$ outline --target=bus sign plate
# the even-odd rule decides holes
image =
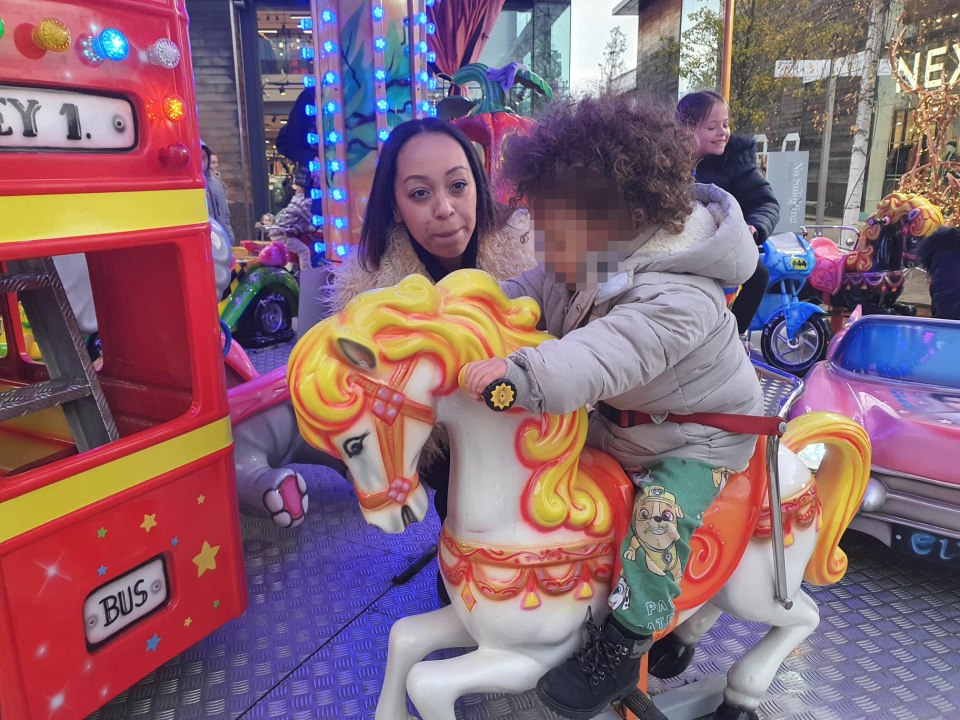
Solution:
[[[84,602],[83,611],[86,639],[91,646],[98,645],[162,606],[168,597],[168,586],[165,565],[161,555],[93,591]]]
[[[133,106],[129,101],[115,97],[47,89],[0,85],[0,151],[13,150],[119,151],[132,149],[136,144],[136,127]]]

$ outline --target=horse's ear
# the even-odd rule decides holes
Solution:
[[[376,356],[370,348],[358,342],[342,337],[337,339],[337,346],[344,359],[352,365],[360,369],[366,370],[370,370],[375,368],[377,364]]]

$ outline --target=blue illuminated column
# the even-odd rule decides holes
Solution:
[[[387,48],[385,14],[382,0],[372,0],[371,14],[373,45],[373,60],[374,74],[373,81],[378,153],[389,135],[390,129],[388,122],[388,114],[390,110],[387,97],[387,82],[388,78],[384,54]]]
[[[411,97],[415,118],[436,115],[436,108],[429,100],[429,93],[431,82],[428,69],[428,58],[432,53],[429,40],[435,31],[435,27],[429,20],[426,9],[428,4],[427,0],[408,0],[408,16],[410,48]]]
[[[328,258],[339,259],[345,255],[350,242],[347,151],[345,139],[344,109],[338,4],[337,0],[320,0],[312,3],[314,54],[316,59],[317,135],[307,139],[318,143],[318,160],[312,164],[311,171],[319,173],[321,197],[314,200],[314,205],[320,204],[324,237]]]

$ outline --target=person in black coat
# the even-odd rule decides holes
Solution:
[[[697,162],[694,172],[697,183],[715,184],[735,197],[758,246],[762,244],[774,230],[779,220],[779,205],[771,187],[756,165],[754,140],[747,136],[731,135],[729,124],[729,109],[723,96],[711,91],[701,91],[685,95],[679,102],[676,109],[677,122],[694,130],[697,140]],[[731,309],[736,318],[739,332],[745,333],[758,309],[769,282],[769,272],[759,258],[756,272],[742,287]]]
[[[934,317],[956,320],[960,320],[960,228],[943,227],[932,234],[921,243],[918,253],[922,267],[928,272],[930,281],[931,313]]]

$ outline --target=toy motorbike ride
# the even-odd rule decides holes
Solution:
[[[824,311],[819,305],[799,300],[798,293],[814,269],[815,258],[813,249],[803,238],[791,232],[771,236],[761,247],[762,258],[770,274],[769,286],[758,311],[751,323],[749,331],[761,331],[761,353],[768,364],[794,375],[802,375],[815,363],[824,357],[832,333]]]
[[[921,239],[929,235],[944,223],[941,211],[922,196],[909,193],[894,192],[882,199],[859,233],[853,248],[849,253],[839,249],[831,238],[815,237],[810,242],[816,255],[816,265],[809,279],[810,286],[819,292],[825,304],[835,308],[845,308],[851,311],[860,304],[863,314],[883,314],[916,315],[916,307],[897,302],[904,288],[905,270],[914,266],[916,261],[914,254]]]
[[[258,243],[246,242],[234,250],[236,264],[231,274],[231,281],[220,303],[220,318],[229,328],[235,340],[245,347],[257,348],[291,340],[294,336],[293,319],[298,313],[299,285],[294,275],[287,269],[287,265],[296,262],[296,257],[289,253],[282,243]]]

